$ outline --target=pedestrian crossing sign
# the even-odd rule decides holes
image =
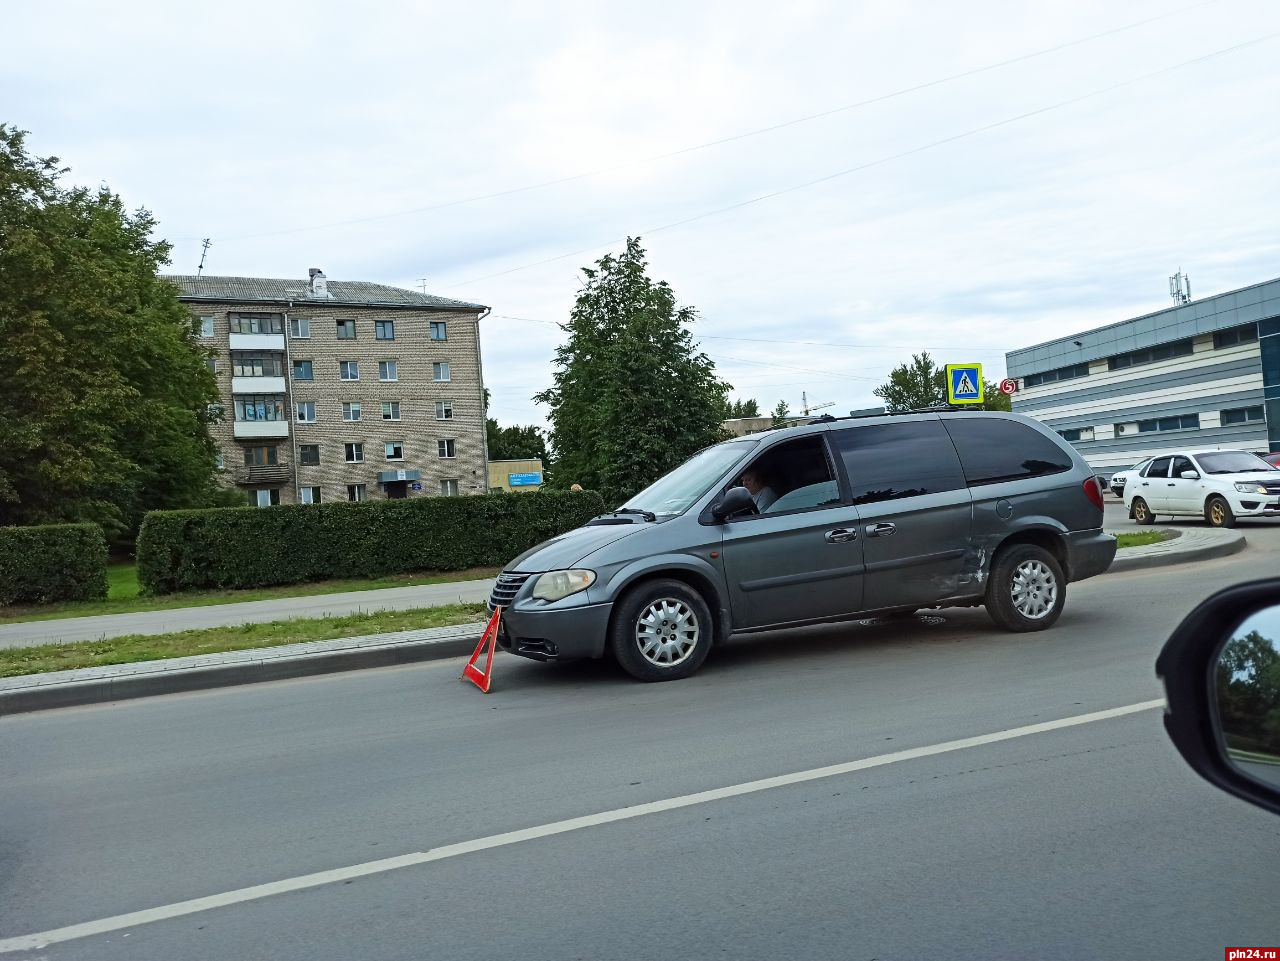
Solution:
[[[984,400],[984,384],[982,376],[982,366],[978,363],[946,365],[947,402],[956,405],[971,404],[982,404]]]

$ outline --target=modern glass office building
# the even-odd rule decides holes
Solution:
[[[1239,449],[1261,452],[1280,450],[1280,278],[1007,353],[1007,373],[1020,387],[1013,397],[1013,410],[1036,417],[1063,435],[1104,476],[1154,454],[1171,449]]]

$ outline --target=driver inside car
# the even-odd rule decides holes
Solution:
[[[778,499],[778,495],[767,482],[763,474],[758,467],[754,466],[743,473],[741,477],[741,483],[751,495],[756,507],[757,512],[763,513]]]

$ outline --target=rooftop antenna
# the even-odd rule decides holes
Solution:
[[[1177,303],[1182,304],[1188,303],[1191,298],[1191,289],[1189,275],[1184,275],[1180,267],[1177,273],[1169,277],[1169,294]]]
[[[426,288],[427,286],[427,278],[418,278],[418,285],[424,296],[427,292]]]
[[[210,238],[204,238],[202,241],[202,251],[199,264],[197,270],[197,279],[201,276],[208,249],[212,246]]]

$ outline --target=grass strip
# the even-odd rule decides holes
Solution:
[[[486,620],[487,612],[484,604],[454,604],[420,609],[353,614],[337,617],[286,620],[193,630],[154,635],[129,635],[97,641],[54,644],[0,650],[0,678],[55,671],[269,647],[295,643],[456,625]]]

